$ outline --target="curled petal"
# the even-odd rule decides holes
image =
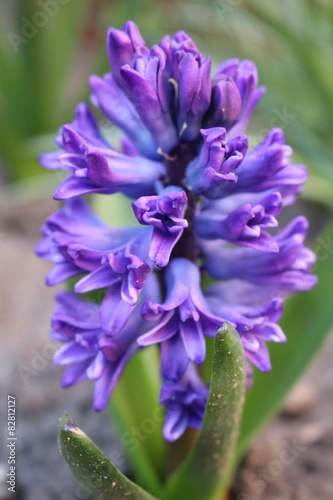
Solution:
[[[150,245],[149,257],[158,267],[164,267],[168,264],[172,250],[180,238],[185,228],[188,228],[188,221],[184,218],[187,199],[187,197],[184,191],[172,192],[168,192],[159,196],[143,197],[132,203],[132,207],[135,215],[139,222],[144,225],[152,225],[154,228]]]

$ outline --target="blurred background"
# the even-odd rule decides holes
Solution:
[[[306,212],[312,223],[312,242],[332,215],[333,199],[333,151],[332,147],[333,109],[333,2],[329,0],[300,0],[272,2],[261,0],[163,0],[0,0],[0,246],[0,310],[1,334],[6,343],[0,355],[3,393],[10,391],[18,395],[21,456],[20,499],[87,498],[77,488],[56,450],[56,424],[65,408],[83,416],[80,424],[105,451],[120,447],[109,427],[105,416],[95,416],[90,409],[91,386],[79,387],[63,394],[58,387],[60,373],[52,364],[52,346],[47,337],[54,293],[42,285],[49,266],[36,260],[32,251],[39,238],[38,228],[56,207],[51,197],[61,178],[54,173],[43,171],[37,161],[39,153],[54,150],[54,136],[61,125],[72,120],[75,106],[81,100],[89,102],[88,76],[92,73],[102,74],[110,70],[105,49],[105,32],[110,25],[120,28],[128,18],[136,21],[148,45],[158,42],[164,34],[183,29],[193,37],[202,53],[212,55],[214,67],[226,58],[252,59],[258,67],[260,84],[266,86],[267,92],[255,111],[248,132],[251,147],[261,140],[272,127],[281,127],[294,151],[294,161],[306,164],[309,169],[309,179],[296,212]],[[333,496],[331,473],[333,469],[332,390],[328,381],[333,380],[331,364],[333,344],[331,339],[278,418],[252,448],[238,474],[235,484],[235,498],[327,499]],[[292,440],[303,425],[310,426],[306,434],[308,441],[300,457],[278,474],[267,473],[266,465],[275,459],[281,440]],[[97,114],[104,133],[116,141],[118,136],[115,127]],[[254,489],[255,480],[263,479],[265,470],[264,488]],[[2,484],[1,498],[5,498],[6,487]],[[127,469],[124,461],[119,467]]]

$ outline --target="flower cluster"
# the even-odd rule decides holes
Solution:
[[[55,192],[55,199],[63,200],[63,207],[47,220],[42,230],[44,238],[37,247],[37,254],[55,263],[46,280],[51,286],[75,277],[74,293],[59,293],[52,323],[52,337],[64,344],[55,355],[56,364],[68,365],[61,383],[66,387],[88,378],[95,381],[94,409],[104,408],[126,364],[137,350],[151,344],[160,344],[162,384],[160,402],[166,408],[165,439],[175,441],[188,427],[200,427],[207,398],[207,388],[200,378],[197,368],[206,358],[206,336],[213,337],[225,320],[237,329],[244,346],[250,380],[252,364],[264,372],[271,369],[266,341],[285,342],[285,336],[278,324],[282,311],[282,298],[294,292],[309,290],[317,281],[310,273],[316,256],[304,246],[308,223],[304,217],[295,218],[282,230],[277,231],[279,213],[286,204],[293,203],[307,177],[305,166],[290,163],[291,148],[285,144],[283,132],[275,127],[250,153],[244,130],[254,108],[265,90],[258,86],[257,68],[252,62],[233,59],[224,62],[211,75],[211,59],[203,56],[186,33],[179,32],[148,49],[135,23],[128,21],[121,30],[110,28],[107,37],[107,49],[112,70],[102,78],[93,75],[90,79],[93,104],[125,134],[120,148],[116,149],[105,140],[89,107],[82,103],[78,105],[74,121],[62,127],[56,140],[60,150],[40,156],[43,167],[68,171],[68,176]],[[96,217],[83,196],[92,193],[107,195],[121,193],[130,199],[138,226],[119,229],[109,227]],[[81,299],[77,295],[96,290],[97,303]],[[202,276],[210,276],[210,285],[202,291]]]

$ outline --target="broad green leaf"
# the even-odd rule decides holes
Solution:
[[[310,292],[297,295],[288,300],[285,306],[282,318],[281,325],[287,337],[287,344],[270,344],[270,352],[272,367],[272,371],[268,373],[256,372],[253,385],[246,397],[236,458],[238,461],[257,433],[262,427],[278,410],[287,394],[315,355],[333,326],[333,316],[331,291],[333,290],[333,222],[324,231],[317,239],[314,248],[318,258],[318,263],[315,269],[318,279],[318,284]]]
[[[110,461],[104,454],[82,430],[75,426],[71,418],[66,414],[61,421],[59,427],[59,438],[61,451],[67,464],[78,482],[95,500],[123,500],[124,498],[135,500],[153,500],[153,497],[126,478]]]
[[[232,457],[238,434],[244,398],[246,374],[246,367],[243,347],[239,335],[228,323],[224,323],[215,337],[210,388],[206,410],[201,430],[191,452],[180,467],[171,478],[169,484],[169,499],[196,500],[211,500],[217,498],[221,499],[224,487],[224,477],[228,474],[229,464]]]

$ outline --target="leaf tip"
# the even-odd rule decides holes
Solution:
[[[67,411],[61,419],[60,418],[59,431],[68,432],[75,427],[73,419],[70,416]]]
[[[219,337],[222,341],[227,334],[229,330],[230,324],[226,322],[224,322],[219,329],[217,333],[217,337]]]

